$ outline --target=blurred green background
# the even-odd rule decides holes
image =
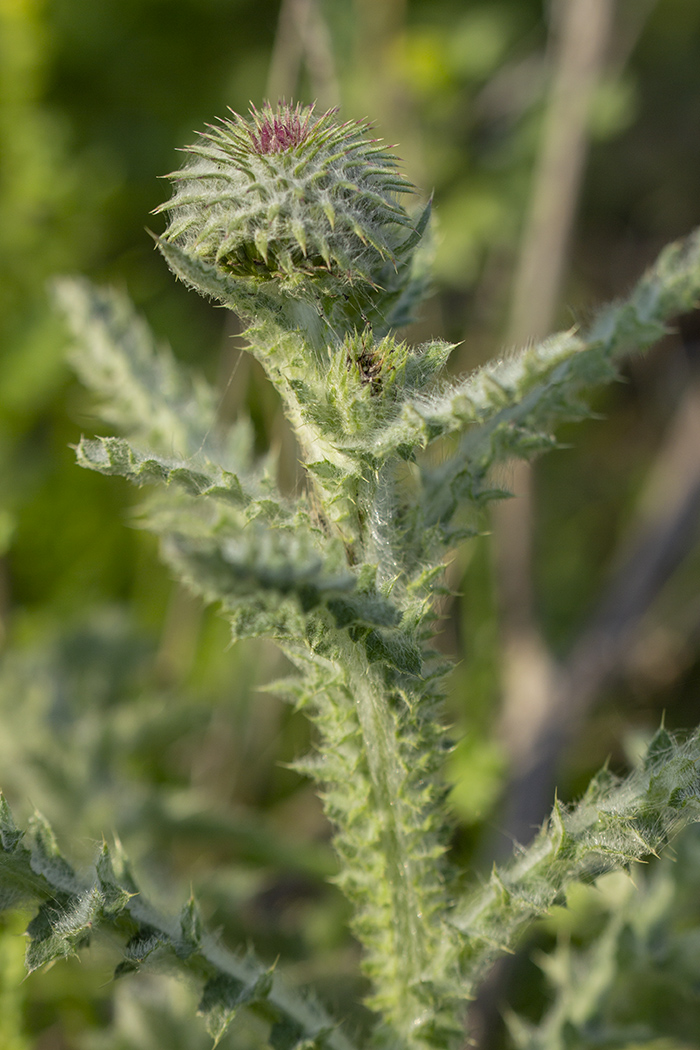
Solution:
[[[192,883],[207,915],[233,946],[252,941],[263,958],[283,957],[290,980],[313,983],[329,1004],[363,1025],[357,948],[345,932],[346,905],[325,878],[334,871],[328,830],[312,790],[285,765],[309,745],[306,723],[258,687],[282,673],[282,660],[263,642],[227,649],[226,624],[175,586],[158,560],[155,541],[134,527],[135,494],[123,483],[76,468],[70,445],[95,426],[90,403],[64,362],[66,336],[46,293],[52,274],[79,272],[124,288],[179,357],[220,385],[224,414],[249,407],[260,448],[286,441],[285,422],[256,365],[241,357],[236,321],[174,283],[143,227],[163,224],[149,214],[169,192],[159,178],[180,164],[176,149],[229,106],[242,112],[268,94],[340,106],[345,117],[370,118],[418,186],[436,195],[435,292],[408,338],[439,336],[461,343],[453,367],[473,369],[509,340],[511,300],[551,91],[557,24],[567,0],[137,0],[0,0],[0,783],[20,818],[41,807],[77,861],[88,863],[99,835],[118,833],[158,900],[178,904]],[[585,321],[596,303],[623,293],[663,244],[700,224],[700,6],[696,0],[617,0],[584,124],[587,150],[557,311],[557,327]],[[690,317],[648,359],[629,362],[624,381],[592,398],[598,418],[565,430],[566,447],[536,464],[531,550],[522,567],[533,597],[524,610],[551,659],[564,661],[590,618],[624,539],[648,511],[647,482],[677,421],[678,407],[696,383],[700,322]],[[622,770],[663,716],[674,727],[698,722],[700,554],[691,534],[601,687],[587,704],[579,731],[556,758],[560,795],[572,797],[607,756]],[[486,863],[507,820],[501,805],[511,761],[501,724],[504,620],[495,542],[486,535],[458,554],[448,571],[458,597],[448,603],[439,644],[460,660],[450,688],[450,714],[462,739],[448,769],[458,821],[454,855],[462,862]],[[109,985],[110,951],[97,945],[82,964],[68,963],[21,985],[21,924],[7,921],[0,943],[0,1045],[5,1050],[76,1050],[87,1047],[190,1048],[209,1045],[190,1004],[174,1003],[169,985],[131,991]],[[289,452],[287,484],[295,484],[294,455]]]

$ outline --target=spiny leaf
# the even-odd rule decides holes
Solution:
[[[401,672],[413,676],[419,676],[421,672],[423,656],[419,646],[401,632],[397,631],[393,632],[373,630],[367,633],[364,640],[365,649],[370,664],[380,661]]]
[[[450,522],[459,505],[467,501],[475,490],[481,489],[493,464],[509,457],[528,457],[551,442],[551,431],[560,422],[580,418],[582,410],[581,392],[597,383],[609,382],[616,374],[617,361],[627,352],[648,348],[663,335],[670,320],[694,307],[700,298],[700,230],[686,240],[668,247],[636,286],[627,300],[603,310],[585,333],[561,333],[502,362],[490,364],[433,399],[406,405],[403,432],[397,423],[395,441],[423,443],[449,431],[467,430],[457,451],[437,468],[424,468],[422,504],[427,508],[419,529],[438,523],[447,543]]]
[[[522,927],[560,900],[566,887],[575,881],[589,881],[613,870],[626,870],[633,863],[657,852],[684,824],[700,821],[700,730],[684,741],[661,730],[641,767],[621,782],[606,770],[593,780],[582,801],[568,811],[557,802],[551,817],[533,843],[510,862],[494,872],[488,884],[456,908],[452,922],[464,936],[464,962],[466,978],[471,982],[478,980],[497,955],[512,948]]]
[[[691,1044],[700,1023],[697,983],[700,973],[697,930],[699,877],[698,829],[688,829],[674,844],[674,853],[633,880],[613,878],[598,884],[595,897],[584,898],[586,923],[575,938],[563,937],[549,955],[540,954],[535,960],[548,978],[548,1007],[538,1024],[527,1023],[513,1014],[506,1019],[517,1050],[559,1050],[563,1046],[614,1046],[680,1049]],[[583,935],[583,948],[578,942]]]
[[[124,439],[112,437],[101,437],[93,440],[83,438],[76,447],[76,457],[79,464],[107,475],[121,476],[138,485],[159,483],[167,486],[172,483],[182,487],[189,495],[210,497],[232,503],[236,506],[244,506],[253,501],[254,496],[244,493],[239,477],[200,457],[191,462],[173,458],[167,458],[144,452],[133,447]]]
[[[31,972],[58,959],[77,954],[78,950],[88,944],[95,923],[99,921],[101,901],[99,891],[94,887],[81,894],[59,894],[52,900],[42,904],[36,916],[26,929],[30,939],[26,954],[26,968]]]
[[[96,287],[83,279],[65,278],[55,282],[54,289],[56,301],[67,320],[73,335],[71,361],[84,383],[99,396],[102,417],[153,448],[187,457],[216,442],[216,394],[203,381],[193,382],[180,369],[168,347],[158,344],[144,321],[138,317],[128,299],[114,290]]]
[[[273,1025],[269,1040],[272,1050],[323,1050],[328,1044],[328,1036],[332,1034],[332,1029],[325,1028],[320,1030],[313,1038],[306,1037],[297,1026],[293,1026],[284,1020]]]
[[[259,975],[255,980],[248,984],[224,975],[218,975],[209,979],[205,985],[197,1011],[204,1016],[207,1030],[214,1039],[214,1047],[218,1044],[241,1008],[245,1006],[259,1006],[268,1000],[272,989],[272,979],[273,971],[269,970]]]
[[[200,949],[202,944],[203,928],[202,920],[196,900],[192,897],[184,906],[180,914],[180,930],[182,947],[177,950],[179,956],[185,958],[191,953]]]
[[[24,833],[16,826],[8,804],[4,796],[0,795],[0,842],[2,849],[5,853],[14,853],[21,842]]]
[[[217,300],[245,315],[254,314],[263,304],[267,305],[274,317],[279,313],[279,305],[256,286],[257,282],[253,278],[233,277],[220,268],[181,249],[177,244],[154,235],[152,235],[156,245],[175,275],[187,285],[206,297]]]
[[[97,885],[102,895],[101,907],[105,915],[117,914],[123,911],[131,898],[135,896],[135,892],[121,885],[115,874],[109,849],[105,842],[95,864]]]
[[[305,534],[259,526],[228,537],[222,536],[219,541],[177,536],[169,538],[167,552],[169,560],[190,571],[194,585],[206,592],[209,597],[225,601],[245,595],[255,595],[269,591],[284,595],[295,594],[303,610],[308,611],[328,597],[344,594],[353,590],[356,578],[344,568],[334,547],[329,545],[328,551],[319,550],[315,543]]]
[[[81,950],[98,930],[107,928],[118,941],[126,938],[116,976],[167,962],[168,969],[175,968],[198,983],[204,979],[202,1006],[216,1039],[220,1038],[239,1008],[255,1009],[270,1022],[283,1022],[299,1031],[312,1046],[320,1031],[328,1032],[328,1050],[353,1050],[350,1043],[320,1007],[285,989],[278,977],[251,957],[241,958],[230,953],[202,929],[195,903],[190,900],[183,910],[177,923],[163,918],[144,897],[121,861],[116,865],[108,846],[102,846],[92,878],[80,879],[60,852],[54,835],[44,818],[35,818],[33,834],[20,841],[6,801],[0,795],[0,821],[7,834],[0,838],[0,905],[12,905],[20,898],[40,905],[27,930],[30,938],[26,959],[30,971]]]

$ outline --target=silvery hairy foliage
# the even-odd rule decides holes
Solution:
[[[340,861],[339,884],[351,903],[377,1020],[370,1045],[401,1050],[460,1047],[467,1005],[495,959],[512,949],[526,926],[562,900],[569,884],[629,866],[661,848],[673,832],[700,815],[700,738],[658,732],[641,767],[624,781],[603,770],[575,807],[556,806],[533,843],[477,886],[448,857],[452,827],[441,770],[452,742],[441,713],[447,663],[431,646],[448,553],[476,532],[482,510],[505,493],[492,484],[494,466],[513,457],[530,458],[555,445],[555,426],[586,414],[585,390],[615,378],[620,360],[657,342],[671,319],[695,306],[700,295],[700,236],[669,246],[626,299],[604,309],[585,329],[562,332],[455,381],[444,372],[453,347],[439,340],[409,346],[398,334],[429,287],[425,240],[431,206],[408,207],[416,192],[367,126],[299,106],[279,105],[219,120],[189,146],[166,203],[167,229],[155,242],[177,279],[240,316],[250,351],[263,366],[295,431],[307,479],[304,493],[293,498],[278,491],[273,460],[255,456],[247,419],[221,430],[215,393],[202,381],[190,379],[121,295],[78,280],[61,280],[56,294],[73,332],[72,360],[81,378],[100,398],[102,416],[125,436],[83,439],[76,449],[79,465],[150,487],[143,520],[161,538],[163,557],[176,575],[207,601],[220,605],[234,638],[272,637],[297,671],[274,688],[309,715],[316,732],[313,753],[298,759],[297,769],[317,781]],[[318,1004],[286,989],[273,967],[230,953],[203,927],[193,900],[174,919],[161,916],[144,898],[124,856],[105,845],[88,877],[74,872],[41,818],[23,835],[4,803],[0,815],[0,903],[39,902],[29,929],[28,969],[76,952],[101,925],[116,931],[123,946],[119,974],[156,966],[188,973],[201,989],[200,1010],[217,1042],[242,1010],[263,1018],[273,1050],[352,1050],[352,1036]]]

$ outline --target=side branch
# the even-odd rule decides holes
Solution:
[[[293,1050],[301,1043],[310,1050],[354,1050],[352,1045],[322,1008],[285,988],[275,973],[249,956],[235,956],[204,931],[194,899],[189,900],[176,920],[166,919],[144,898],[119,850],[112,852],[105,843],[97,859],[92,880],[80,879],[60,852],[51,829],[38,814],[34,820],[31,841],[16,827],[6,801],[0,794],[0,908],[26,903],[39,904],[39,911],[28,927],[27,969],[31,971],[78,952],[98,929],[109,929],[123,943],[122,959],[115,971],[116,978],[143,969],[180,973],[201,984],[202,994],[199,1010],[217,1044],[241,1008],[250,1009],[272,1025],[271,1041],[280,1050]]]
[[[464,936],[463,961],[466,978],[476,984],[499,955],[512,952],[524,927],[561,901],[568,885],[576,881],[589,882],[614,869],[629,870],[632,864],[658,852],[683,826],[700,820],[700,731],[696,730],[684,743],[660,729],[650,745],[643,766],[622,782],[604,768],[591,783],[582,801],[570,810],[556,803],[551,816],[533,843],[501,868],[495,868],[489,881],[456,908],[452,922]]]

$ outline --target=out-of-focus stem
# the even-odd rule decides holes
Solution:
[[[266,93],[269,100],[274,103],[283,98],[291,98],[297,89],[301,68],[305,63],[310,79],[314,95],[323,108],[330,108],[339,104],[340,92],[330,34],[317,0],[283,0],[280,10],[277,31],[270,63]]]
[[[697,541],[700,512],[700,465],[696,454],[700,437],[700,387],[696,381],[689,389],[650,470],[633,525],[621,545],[605,591],[563,666],[551,678],[546,720],[541,720],[531,729],[529,765],[513,781],[508,825],[514,833],[537,823],[549,805],[557,758],[601,690],[624,667],[624,656],[660,590]]]
[[[591,94],[599,78],[611,29],[614,0],[559,0],[553,10],[553,67],[551,88],[531,200],[515,276],[508,340],[513,345],[543,337],[551,328],[562,283],[588,145],[588,116]],[[549,717],[553,667],[537,627],[533,609],[532,580],[532,501],[530,467],[524,463],[516,464],[510,482],[517,498],[500,504],[494,519],[497,564],[502,610],[504,693],[501,732],[515,768],[528,764],[532,744],[543,721]]]
[[[591,95],[600,76],[612,24],[613,0],[558,0],[553,13],[555,17],[554,64],[551,89],[529,211],[515,277],[509,331],[510,342],[543,338],[551,327],[562,283],[588,146],[588,117]]]

